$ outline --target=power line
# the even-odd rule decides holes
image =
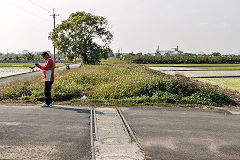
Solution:
[[[52,13],[53,12],[43,5],[43,3],[40,1],[39,0],[34,0],[34,1],[33,0],[27,0],[30,1],[31,3],[34,4],[35,6],[37,6],[45,11]],[[42,5],[41,6],[35,2],[34,1],[37,1],[38,3],[41,3]],[[61,15],[59,15],[62,20],[64,20],[64,18]],[[44,7],[43,6],[44,6]]]
[[[12,2],[13,1],[7,0],[5,0],[5,1],[19,9],[22,10],[27,13],[31,15],[36,17],[41,18],[41,19],[46,21],[49,22],[49,20],[40,16],[35,13],[28,10],[17,4]]]
[[[60,14],[61,19],[64,20],[64,19]]]
[[[33,0],[27,0],[30,2],[34,5],[38,7],[47,12],[53,13],[52,12],[52,11],[48,9],[46,8],[48,7],[43,7],[43,4],[42,2],[38,0],[34,0],[33,2]],[[59,15],[62,21],[63,20],[65,19],[60,15]],[[41,6],[35,2],[34,1],[37,1],[37,2],[42,4]]]
[[[32,0],[27,0],[30,2],[34,5],[49,13],[51,13],[51,11],[50,10],[46,8],[41,6]]]
[[[33,0],[36,1],[42,5],[40,6],[44,6],[44,8],[45,8],[51,12],[51,10],[50,10],[48,5],[47,4],[42,2],[43,1],[37,0]],[[51,8],[51,7],[50,6],[50,8]]]

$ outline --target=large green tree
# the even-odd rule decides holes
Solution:
[[[107,58],[108,52],[111,52],[109,45],[113,37],[112,33],[109,31],[109,27],[107,19],[105,17],[97,16],[84,12],[77,12],[71,14],[67,20],[65,20],[59,25],[49,34],[49,39],[51,39],[55,48],[57,49],[58,54],[76,58],[82,57],[84,63],[88,64],[90,63],[94,64],[100,62],[100,58]]]

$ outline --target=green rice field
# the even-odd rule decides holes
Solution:
[[[208,83],[215,85],[217,85],[223,88],[228,88],[226,89],[234,90],[240,92],[240,78],[236,77],[238,78],[235,77],[233,78],[196,78],[197,80]]]
[[[151,69],[162,71],[187,71],[191,70],[189,71],[194,70],[208,70],[206,69],[202,69],[196,68],[192,67],[194,68],[188,67],[148,67]]]
[[[171,66],[174,67],[226,67],[224,66],[231,67],[240,67],[240,64],[141,64],[148,67],[167,67],[165,66],[169,67]]]
[[[34,66],[35,63],[0,63],[0,67],[25,67]],[[66,64],[62,63],[57,63],[54,65],[58,66],[62,66]],[[44,63],[39,63],[40,65],[44,65]]]
[[[33,66],[34,66],[34,63],[0,63],[0,78],[3,77],[14,75],[30,72],[30,68],[28,67]],[[65,64],[62,63],[56,63],[56,66],[61,66]],[[41,69],[39,69],[35,67],[34,71],[38,71]],[[44,63],[40,63],[40,65],[44,65]]]
[[[205,70],[193,70],[195,69],[189,70],[160,70],[156,67],[157,68],[152,68],[150,69],[158,70],[164,73],[172,75],[178,74],[183,75],[187,77],[194,78],[207,78],[224,77],[240,77],[240,70]]]
[[[152,69],[160,71],[167,74],[173,75],[178,74],[183,75],[187,77],[193,78],[203,82],[209,83],[215,85],[217,85],[221,87],[233,90],[240,92],[240,64],[147,64],[143,66],[146,66]]]
[[[240,70],[240,64],[143,64],[144,66],[151,67],[157,67],[164,69],[164,67],[174,67],[175,69],[180,68],[182,68],[186,70],[189,70],[190,68],[195,70],[199,69],[198,70],[204,69],[203,70],[205,69],[210,70]]]
[[[26,67],[0,67],[0,77],[6,77],[8,76],[20,74],[30,72],[30,68]],[[40,69],[35,69],[35,71],[38,70]]]

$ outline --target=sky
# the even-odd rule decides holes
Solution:
[[[17,52],[25,49],[31,51],[44,51],[48,50],[53,51],[52,44],[48,37],[49,33],[53,28],[53,24],[52,9],[55,8],[56,13],[61,15],[56,18],[56,24],[60,24],[62,20],[67,19],[72,12],[83,11],[96,15],[106,17],[110,23],[110,29],[114,35],[113,40],[110,46],[115,53],[120,49],[123,53],[128,53],[132,52],[137,53],[154,53],[159,45],[161,51],[173,48],[178,45],[180,49],[188,53],[202,53],[209,54],[213,52],[219,52],[223,54],[240,54],[240,0],[0,0],[0,52],[4,53],[9,52]]]

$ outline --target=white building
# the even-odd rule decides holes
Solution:
[[[179,49],[178,45],[176,48],[172,48],[171,50],[160,50],[158,45],[158,49],[156,51],[155,56],[168,55],[172,56],[179,55],[183,54],[183,51],[179,50]]]

